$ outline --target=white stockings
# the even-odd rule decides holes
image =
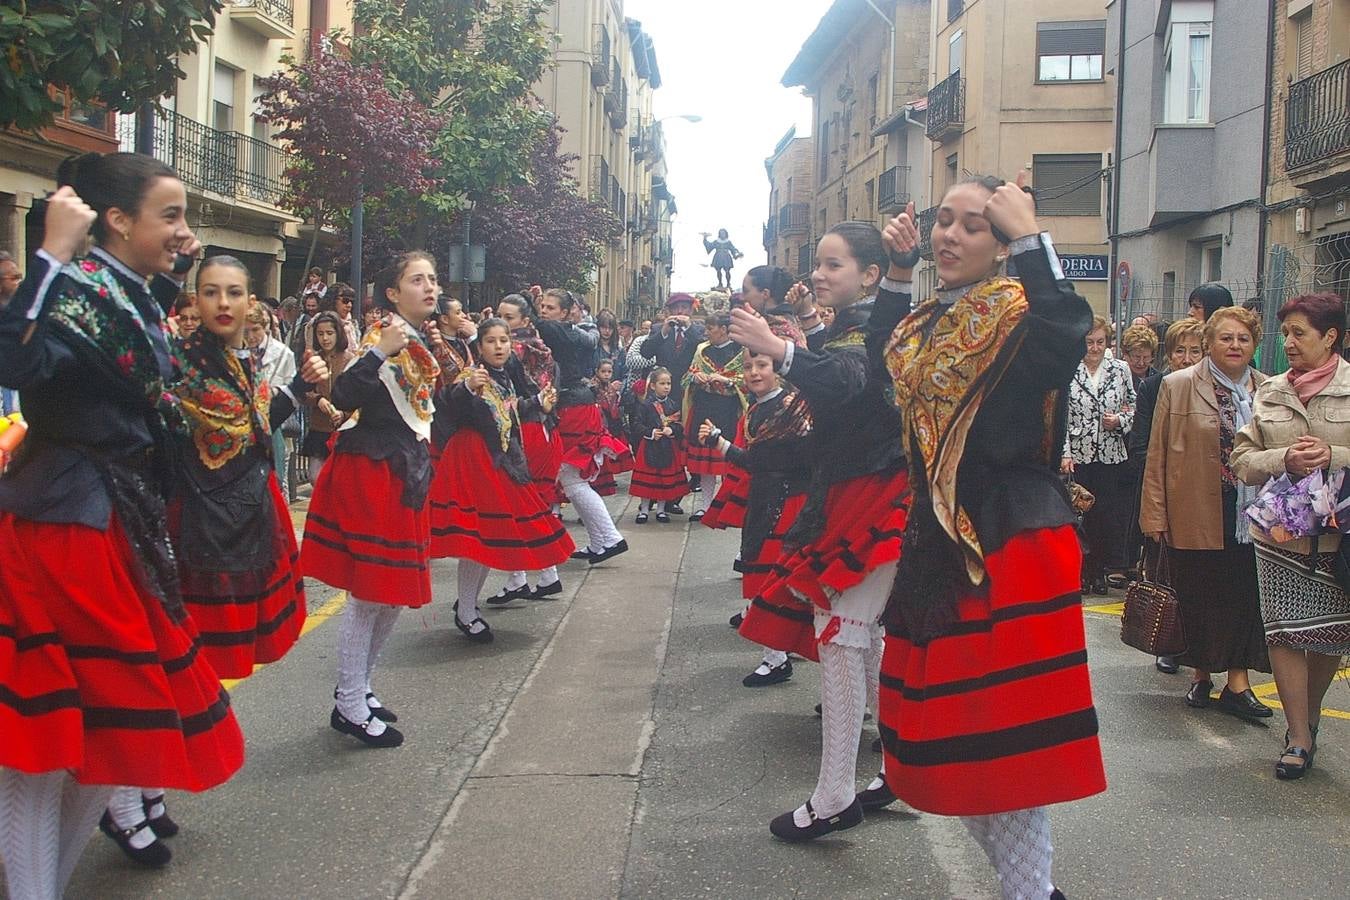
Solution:
[[[818,782],[811,797],[811,805],[818,818],[827,818],[844,810],[854,801],[858,749],[867,695],[866,650],[828,642],[820,645],[822,724],[822,751]],[[809,815],[802,806],[796,811],[795,820],[802,828],[810,824]]]
[[[339,712],[350,721],[359,724],[364,723],[371,715],[366,696],[370,692],[373,673],[380,651],[387,640],[401,611],[401,607],[366,601],[353,597],[348,600],[339,628],[336,704]],[[383,723],[376,719],[367,730],[372,736],[384,732]]]
[[[9,895],[13,900],[59,900],[108,802],[112,787],[79,785],[64,770],[33,775],[0,767],[0,856],[3,860]]]
[[[1048,815],[1044,806],[1000,814],[962,817],[962,821],[984,850],[997,872],[1003,900],[1047,900],[1054,890],[1051,872],[1053,852]]]
[[[590,483],[581,478],[579,470],[574,466],[563,464],[559,474],[559,483],[567,497],[577,511],[588,534],[588,549],[598,553],[617,544],[623,539],[601,498],[594,490]]]

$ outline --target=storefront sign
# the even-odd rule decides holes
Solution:
[[[1065,276],[1068,280],[1103,281],[1109,280],[1109,256],[1102,255],[1060,254],[1060,260]]]

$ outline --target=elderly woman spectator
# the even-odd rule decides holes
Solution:
[[[1067,434],[1061,470],[1070,474],[1097,499],[1092,508],[1082,518],[1088,546],[1083,563],[1082,590],[1103,595],[1107,592],[1105,576],[1109,569],[1118,573],[1124,570],[1124,532],[1120,525],[1131,507],[1125,488],[1126,436],[1132,425],[1136,400],[1130,369],[1123,360],[1105,358],[1110,323],[1096,315],[1085,343],[1085,354],[1070,385]]]
[[[1164,377],[1154,413],[1140,515],[1140,529],[1163,547],[1162,567],[1177,594],[1187,649],[1176,661],[1195,670],[1186,698],[1188,705],[1201,709],[1211,704],[1212,672],[1227,670],[1227,681],[1216,703],[1222,711],[1247,719],[1266,718],[1273,714],[1251,691],[1247,670],[1270,671],[1258,604],[1255,554],[1244,511],[1256,493],[1235,474],[1230,461],[1237,433],[1253,418],[1253,393],[1266,377],[1249,366],[1261,333],[1261,323],[1248,309],[1228,308],[1216,311],[1205,324],[1206,360]]]
[[[1127,443],[1130,460],[1139,460],[1141,472],[1148,454],[1154,411],[1161,384],[1165,373],[1181,371],[1203,360],[1203,324],[1196,319],[1188,317],[1168,326],[1164,340],[1163,370],[1145,378],[1137,388],[1136,415]],[[1155,659],[1156,669],[1166,674],[1177,674],[1178,666],[1173,656],[1162,656]],[[1157,542],[1144,538],[1144,557],[1147,570],[1149,561],[1156,563]],[[1139,499],[1137,496],[1133,527],[1138,528]],[[1142,473],[1139,494],[1142,495]]]
[[[1257,390],[1251,422],[1239,432],[1231,461],[1236,474],[1253,488],[1281,474],[1297,480],[1318,469],[1336,471],[1350,465],[1350,366],[1339,355],[1347,323],[1344,300],[1333,293],[1292,297],[1278,313],[1289,370],[1268,380]],[[1340,535],[1336,533],[1276,544],[1255,532],[1260,609],[1278,693],[1286,718],[1285,748],[1275,767],[1280,779],[1298,779],[1313,765],[1322,701],[1345,653],[1350,653],[1350,600],[1336,574]]]

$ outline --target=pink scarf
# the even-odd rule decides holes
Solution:
[[[1310,400],[1326,388],[1335,375],[1339,365],[1340,359],[1338,354],[1333,353],[1326,363],[1314,369],[1299,373],[1292,369],[1288,372],[1288,377],[1291,384],[1302,404],[1306,407]]]

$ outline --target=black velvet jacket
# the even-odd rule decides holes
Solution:
[[[557,388],[558,396],[558,409],[595,403],[595,395],[587,380],[596,342],[595,336],[567,323],[541,319],[534,322],[538,334],[551,351],[559,372]]]
[[[681,405],[673,393],[663,400],[653,397],[643,400],[638,406],[635,418],[638,432],[644,449],[644,463],[655,469],[665,469],[673,466],[675,459],[675,442],[684,437],[684,429],[679,420]],[[672,428],[673,436],[654,439],[650,436],[668,425]]]
[[[829,488],[836,483],[871,474],[899,473],[905,466],[900,415],[884,394],[889,381],[883,359],[886,342],[903,315],[898,306],[867,301],[839,310],[820,351],[796,349],[784,375],[802,393],[813,412],[813,429],[806,447],[813,466],[807,504],[789,532],[788,541],[799,546],[808,543],[822,532],[826,518],[825,504]]]
[[[443,412],[455,429],[470,428],[478,432],[484,441],[495,465],[520,485],[530,483],[528,465],[523,449],[518,417],[521,411],[537,407],[537,398],[533,396],[521,396],[516,384],[525,374],[513,355],[504,369],[487,368],[489,375],[499,387],[513,394],[517,399],[517,417],[511,431],[508,448],[502,450],[497,420],[487,402],[469,390],[465,382],[458,383],[449,390]],[[513,374],[510,370],[512,362],[519,371]],[[442,410],[438,408],[437,419],[441,418]]]
[[[741,538],[741,558],[749,562],[757,557],[765,540],[777,521],[788,497],[804,492],[810,484],[811,471],[807,449],[808,437],[795,431],[768,439],[755,439],[767,421],[782,411],[785,403],[792,394],[781,392],[772,398],[754,403],[747,413],[746,431],[749,442],[746,448],[729,446],[726,456],[728,462],[751,473],[745,518]]]

